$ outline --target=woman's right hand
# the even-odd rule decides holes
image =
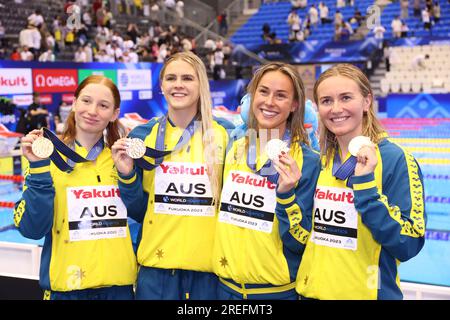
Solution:
[[[30,162],[34,162],[38,161],[43,160],[43,159],[36,156],[32,151],[32,143],[38,138],[44,135],[42,130],[35,129],[30,132],[25,136],[21,138],[21,144],[22,152],[25,158]]]
[[[120,174],[127,176],[132,172],[134,165],[134,161],[126,152],[128,144],[128,138],[121,138],[114,143],[111,149],[112,151],[112,157],[115,164],[116,168]]]
[[[279,177],[277,185],[277,192],[285,193],[291,190],[296,187],[300,180],[302,175],[297,163],[292,156],[287,153],[282,151],[278,158],[273,160],[274,167],[279,174]]]

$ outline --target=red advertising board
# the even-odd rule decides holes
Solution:
[[[64,101],[64,102],[69,104],[73,103],[74,99],[74,95],[72,94],[62,94],[62,101]]]
[[[78,71],[74,69],[32,69],[33,79],[33,87],[35,92],[53,93],[54,92],[73,92],[76,90],[78,83]]]
[[[53,102],[53,96],[50,94],[42,94],[40,95],[39,96],[39,100],[40,104],[47,105],[52,104]]]

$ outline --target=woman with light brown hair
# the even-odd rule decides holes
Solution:
[[[60,163],[55,160],[53,152],[50,158],[40,158],[36,154],[43,156],[33,143],[45,134],[39,130],[34,130],[22,139],[23,156],[29,161],[22,198],[17,202],[14,212],[14,221],[21,234],[28,238],[37,239],[45,237],[41,258],[40,277],[40,285],[45,290],[44,299],[134,299],[133,288],[137,272],[137,266],[127,221],[127,210],[120,198],[117,183],[117,173],[112,159],[110,147],[121,135],[117,118],[120,111],[120,96],[117,88],[111,80],[102,76],[90,76],[83,81],[76,90],[71,114],[69,115],[63,135],[63,141],[52,140],[57,150],[62,150],[61,144],[86,160],[78,163],[64,157]]]
[[[373,105],[374,97],[369,81],[360,69],[350,64],[337,64],[321,74],[314,88],[314,98],[317,105],[321,124],[320,144],[322,156],[322,168],[314,195],[314,210],[312,232],[309,238],[298,273],[296,290],[303,297],[315,299],[402,299],[402,294],[399,281],[398,264],[418,254],[424,244],[426,217],[422,174],[419,165],[412,155],[399,146],[390,141],[376,116]]]
[[[320,168],[319,155],[309,147],[308,135],[304,127],[305,101],[305,89],[299,73],[293,66],[279,62],[273,62],[262,66],[256,71],[247,89],[251,98],[246,130],[240,133],[233,134],[234,140],[226,156],[219,217],[216,229],[213,256],[214,271],[220,278],[218,293],[219,299],[278,299],[295,300],[299,297],[295,290],[295,282],[298,269],[311,226],[313,199],[316,181]],[[276,145],[285,145],[280,151]]]
[[[160,73],[161,88],[168,105],[168,110],[166,115],[150,120],[147,124],[139,126],[132,130],[127,139],[120,139],[113,146],[113,156],[119,175],[119,185],[122,199],[127,206],[135,208],[140,213],[131,217],[142,224],[142,230],[137,252],[138,262],[140,266],[136,289],[136,299],[167,299],[171,300],[190,299],[215,299],[218,279],[212,272],[211,256],[216,222],[216,214],[220,195],[223,159],[228,139],[226,129],[212,117],[212,103],[206,69],[201,59],[191,52],[182,52],[170,56],[166,61]],[[144,141],[145,146],[164,153],[158,158],[145,157],[133,160],[126,151],[132,138]]]

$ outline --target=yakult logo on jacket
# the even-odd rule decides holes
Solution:
[[[0,77],[0,94],[23,94],[32,93],[32,88],[31,69],[19,68],[5,68],[1,70]]]
[[[76,90],[78,82],[78,77],[77,70],[65,69],[38,69],[34,70],[33,69],[34,88],[36,92],[73,92]]]
[[[275,189],[276,185],[272,183],[265,177],[261,177],[254,175],[253,176],[249,174],[243,175],[239,173],[231,173],[231,178],[233,182],[240,184],[245,184],[257,187],[266,187],[270,189]]]
[[[83,189],[77,189],[71,190],[74,195],[76,199],[82,199],[101,198],[111,198],[120,197],[120,193],[119,188],[111,188],[108,190],[99,190],[95,188],[87,190]]]
[[[323,199],[338,202],[346,202],[352,204],[354,203],[354,196],[352,192],[344,191],[340,192],[333,192],[333,191],[329,189],[325,190],[318,188],[317,188],[315,192],[315,198],[319,199]]]
[[[161,168],[164,174],[171,174],[192,175],[205,175],[207,170],[206,170],[204,166],[198,167],[190,167],[183,165],[179,165],[161,164]]]

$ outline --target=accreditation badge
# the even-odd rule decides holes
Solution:
[[[358,220],[358,213],[354,205],[354,197],[353,190],[348,188],[344,188],[321,186],[317,186],[314,199],[314,226],[310,237],[311,241],[319,245],[350,250],[357,250]]]
[[[241,227],[263,232],[268,233],[272,232],[275,213],[276,201],[276,184],[272,183],[265,177],[250,172],[234,171],[230,171],[222,190],[219,218],[219,222],[235,225]]]
[[[155,182],[154,207],[155,213],[175,215],[200,216],[211,217],[215,216],[214,206],[212,206],[212,196],[211,187],[205,164],[199,163],[164,162],[155,169]]]
[[[123,238],[127,236],[127,211],[125,206],[120,197],[118,186],[83,186],[67,188],[67,198],[69,233],[69,237],[70,241],[94,240],[112,238]]]

